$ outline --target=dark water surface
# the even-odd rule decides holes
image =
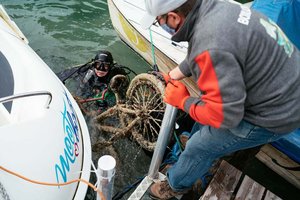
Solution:
[[[0,3],[4,6],[8,13],[17,24],[28,39],[30,45],[49,66],[56,72],[64,68],[74,65],[84,63],[94,57],[97,50],[104,49],[111,51],[115,60],[119,63],[132,68],[138,73],[143,72],[149,69],[148,64],[122,42],[117,35],[112,26],[109,16],[109,14],[106,0],[95,0],[91,1],[69,0],[62,1],[56,0],[28,0],[24,1],[20,0],[0,0]]]
[[[111,23],[106,0],[88,0],[84,1],[78,0],[25,0],[0,0],[0,2],[25,35],[29,41],[29,44],[54,72],[58,72],[69,67],[80,64],[85,63],[93,58],[98,50],[103,49],[109,50],[112,54],[116,62],[132,69],[137,73],[147,72],[151,67],[140,57],[120,40]],[[102,152],[93,152],[93,159],[96,166],[99,157],[105,154],[109,154],[115,157],[117,161],[114,192],[120,191],[125,187],[134,182],[148,171],[150,161],[150,157],[146,155],[144,151],[134,143],[128,140],[124,139],[117,142],[114,147],[104,149]],[[95,199],[94,192],[89,191],[85,199]],[[92,136],[92,143],[94,143],[95,137],[93,129],[93,124],[89,124]],[[68,88],[73,91],[72,83],[66,83]]]

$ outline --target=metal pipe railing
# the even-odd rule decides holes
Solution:
[[[178,109],[168,104],[166,104],[166,108],[165,112],[161,126],[157,141],[153,155],[149,169],[148,174],[149,177],[153,179],[157,178],[160,165],[161,165],[162,161],[167,145],[168,144],[171,132],[174,127],[176,117]]]
[[[47,95],[49,96],[48,102],[46,104],[46,108],[49,108],[50,104],[52,100],[52,94],[50,92],[46,91],[37,91],[33,92],[30,92],[26,93],[16,94],[9,96],[1,98],[0,99],[0,103],[4,103],[12,101],[16,99],[28,97],[34,96]]]

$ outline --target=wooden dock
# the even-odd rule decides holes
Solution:
[[[300,165],[281,152],[271,145],[267,144],[262,147],[256,156],[257,158],[271,169],[278,174],[297,188],[300,189],[300,170],[299,172]],[[293,168],[296,169],[297,167],[297,170],[293,170]]]
[[[238,200],[280,200],[280,198],[270,191],[237,169],[226,161],[222,161],[216,173],[204,193],[200,198],[200,200],[233,200],[231,199]]]

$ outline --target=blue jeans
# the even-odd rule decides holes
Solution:
[[[237,127],[230,129],[218,129],[208,126],[204,126],[198,123],[195,124],[191,132],[193,135],[188,141],[185,149],[180,156],[178,161],[168,170],[167,175],[168,182],[173,190],[178,192],[183,191],[189,188],[208,171],[214,161],[223,156],[239,150],[245,149],[271,142],[281,138],[285,134],[275,134],[263,128],[256,126],[245,121],[242,121]]]

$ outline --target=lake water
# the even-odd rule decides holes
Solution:
[[[29,41],[29,44],[54,72],[58,72],[69,67],[80,64],[85,63],[93,58],[98,50],[104,49],[111,52],[116,62],[132,69],[137,73],[147,72],[150,68],[149,65],[131,49],[122,42],[114,30],[110,20],[107,2],[103,0],[84,1],[80,0],[50,0],[0,0],[0,2],[25,35]],[[134,182],[148,171],[150,161],[150,157],[146,155],[144,151],[134,143],[125,139],[119,141],[113,148],[107,148],[100,152],[93,152],[93,159],[96,165],[99,157],[104,154],[111,154],[116,158],[117,163],[114,192],[120,191],[125,187]],[[89,191],[85,199],[95,199],[94,192]],[[66,86],[72,91],[72,84]],[[92,123],[88,127],[92,129]]]
[[[120,40],[113,28],[110,19],[106,0],[81,1],[79,0],[64,0],[66,1],[53,0],[49,1],[45,0],[0,0],[0,2],[6,9],[9,14],[14,20],[28,39],[30,45],[49,66],[56,72],[60,71],[61,69],[86,62],[95,56],[96,50],[105,49],[111,51],[115,60],[120,64],[133,68],[137,73],[144,72],[149,69],[149,65]]]

